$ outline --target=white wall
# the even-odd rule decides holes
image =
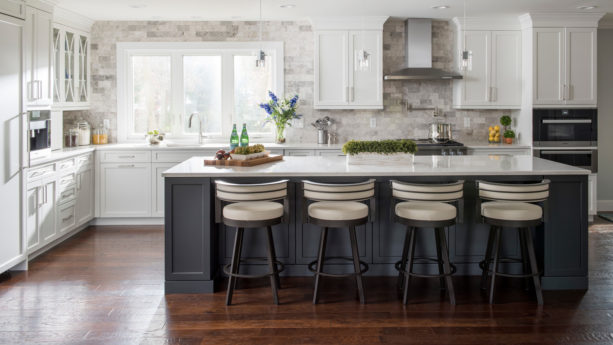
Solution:
[[[598,187],[599,211],[613,211],[613,105],[613,29],[600,29],[598,32],[598,143],[599,150],[598,159]]]

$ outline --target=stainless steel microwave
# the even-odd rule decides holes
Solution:
[[[537,147],[597,147],[597,109],[533,109],[533,144]]]

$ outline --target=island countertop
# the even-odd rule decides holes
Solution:
[[[171,168],[163,173],[163,177],[257,177],[268,176],[272,177],[313,176],[482,176],[515,175],[588,175],[588,170],[570,166],[530,156],[515,156],[415,156],[414,164],[366,165],[348,165],[345,158],[339,157],[312,156],[306,157],[284,157],[283,161],[265,164],[252,167],[230,167],[204,166],[205,157],[193,157]]]

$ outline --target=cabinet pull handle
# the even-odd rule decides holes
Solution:
[[[496,102],[497,100],[497,87],[492,87],[492,93],[491,91],[492,98],[492,102]]]
[[[42,91],[42,82],[43,81],[39,80],[37,82],[38,87],[37,85],[37,92],[38,98],[36,99],[40,99],[44,98],[41,96],[43,96]]]
[[[65,222],[71,219],[72,217],[73,219],[73,215],[70,215],[64,218],[62,218],[62,222]]]
[[[43,191],[44,199],[43,204],[47,204],[48,200],[48,193],[47,186],[43,186]]]
[[[136,166],[133,164],[129,164],[131,165],[120,165],[117,167],[122,168],[133,168]]]
[[[571,86],[570,84],[566,86],[566,100],[571,100]]]
[[[61,180],[61,184],[65,184],[72,181],[73,179],[71,178],[67,178],[69,179],[65,179]]]
[[[123,156],[118,156],[118,158],[135,158],[135,155],[125,155]]]
[[[81,188],[81,176],[83,175],[79,174],[77,177],[77,190],[80,190]]]
[[[26,87],[27,98],[30,102],[32,99],[32,82],[30,81],[28,81]]]
[[[346,102],[349,102],[349,97],[350,89],[348,85],[346,88],[346,93],[345,98]]]
[[[42,196],[40,195],[41,189],[40,187],[37,187],[36,193],[37,201],[37,207],[40,208],[44,203],[44,191]]]
[[[72,191],[68,194],[62,194],[62,199],[64,199],[70,197],[74,195],[74,191],[70,190]]]
[[[350,101],[353,102],[355,97],[354,92],[355,92],[355,88],[353,87],[354,86],[350,87]]]

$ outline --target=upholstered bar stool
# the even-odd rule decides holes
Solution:
[[[549,180],[544,180],[538,183],[514,184],[507,184],[481,181],[477,182],[479,193],[479,203],[478,208],[483,221],[491,226],[484,260],[480,264],[482,270],[481,288],[485,290],[489,274],[490,282],[489,301],[491,305],[494,300],[494,289],[496,276],[532,278],[536,294],[538,304],[543,305],[543,299],[539,273],[533,242],[531,228],[542,224],[544,211],[549,195]],[[502,228],[517,228],[519,233],[521,252],[521,259],[500,257],[501,243],[501,232]],[[500,262],[522,262],[523,274],[502,273],[498,268]]]
[[[235,238],[231,263],[224,266],[224,271],[229,277],[226,300],[226,305],[231,305],[232,297],[238,278],[255,278],[270,277],[274,304],[279,304],[278,293],[280,286],[279,272],[283,271],[284,266],[276,257],[271,226],[282,223],[287,218],[289,206],[287,195],[287,180],[258,184],[236,184],[218,180],[216,184],[216,198],[215,206],[216,222],[225,224],[227,226],[237,228]],[[262,259],[256,258],[248,261],[264,261],[268,263],[269,269],[268,273],[256,275],[239,273],[240,263],[248,260],[241,258],[244,230],[266,228],[267,250],[267,257]]]
[[[454,265],[450,263],[447,243],[444,228],[456,224],[457,217],[463,213],[463,189],[464,181],[441,184],[417,184],[391,180],[393,198],[392,203],[392,209],[394,221],[407,226],[407,230],[402,253],[402,259],[396,263],[396,268],[399,272],[399,285],[403,292],[403,305],[408,303],[408,291],[411,277],[419,277],[426,278],[439,277],[442,287],[446,288],[451,304],[456,304],[453,284],[451,276],[455,273],[456,269]],[[437,258],[414,258],[417,228],[434,228],[437,254]],[[413,266],[416,260],[423,262],[434,262],[438,263],[439,275],[413,273]]]
[[[303,199],[303,209],[302,213],[305,217],[304,222],[314,224],[322,227],[317,260],[310,263],[307,268],[314,273],[314,285],[313,304],[317,304],[320,280],[321,276],[332,277],[346,277],[355,276],[359,298],[361,304],[366,304],[362,274],[368,270],[368,265],[364,262],[359,260],[359,254],[355,227],[366,224],[370,219],[374,218],[375,206],[375,180],[371,179],[365,182],[345,184],[332,184],[303,181],[302,185]],[[352,252],[352,258],[332,257],[326,257],[325,253],[328,233],[329,228],[348,228]],[[332,259],[349,260],[353,262],[354,272],[349,274],[335,274],[323,272],[324,262]]]

